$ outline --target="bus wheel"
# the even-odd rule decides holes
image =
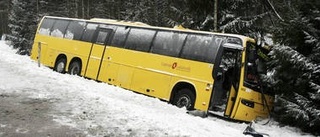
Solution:
[[[54,70],[55,71],[59,73],[65,73],[66,61],[66,59],[64,58],[59,58],[57,62],[55,63]]]
[[[185,107],[186,107],[187,110],[192,110],[194,109],[195,97],[191,90],[189,89],[182,89],[178,91],[175,96],[173,102],[173,104],[180,108]]]
[[[81,65],[78,61],[74,61],[70,64],[69,68],[69,72],[68,70],[69,74],[74,75],[80,75],[81,69]]]

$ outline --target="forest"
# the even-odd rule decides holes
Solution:
[[[262,77],[269,90],[271,90],[275,93],[276,101],[271,117],[283,125],[288,125],[300,128],[303,131],[316,135],[320,135],[320,22],[320,1],[316,0],[205,0],[0,0],[0,34],[7,34],[12,43],[13,47],[19,49],[20,54],[26,54],[30,51],[37,25],[41,18],[46,15],[89,19],[94,17],[111,19],[143,22],[155,26],[172,27],[176,25],[180,25],[190,29],[226,33],[231,33],[244,35],[252,37],[265,39],[267,44],[271,46],[272,50],[270,53],[271,59],[268,63],[268,73]]]

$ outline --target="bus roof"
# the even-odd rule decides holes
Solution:
[[[103,23],[117,25],[125,26],[129,26],[143,28],[147,28],[161,30],[173,31],[177,31],[193,33],[207,34],[220,35],[234,37],[240,38],[240,39],[248,41],[255,42],[255,40],[249,37],[243,35],[226,33],[222,33],[205,31],[195,30],[183,28],[181,25],[177,26],[173,27],[175,28],[164,27],[152,26],[145,23],[139,22],[135,22],[120,20],[107,19],[99,18],[93,18],[89,20],[85,19],[71,18],[63,17],[49,16],[45,16],[42,18],[47,18],[62,19],[73,20],[98,23]]]

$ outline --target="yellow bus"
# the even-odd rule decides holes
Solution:
[[[245,36],[229,34],[207,32],[184,29],[180,27],[174,28],[168,28],[151,26],[142,23],[121,21],[104,19],[93,19],[89,20],[46,16],[41,21],[37,30],[31,54],[31,58],[38,61],[60,73],[68,73],[107,83],[114,85],[163,100],[180,107],[185,107],[189,110],[198,110],[213,113],[227,118],[244,121],[250,121],[260,117],[264,118],[268,116],[274,99],[272,94],[262,92],[258,75],[259,46],[257,46],[255,40]]]

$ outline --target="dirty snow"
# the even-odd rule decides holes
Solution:
[[[22,56],[15,54],[16,51],[7,46],[4,41],[0,41],[0,100],[12,98],[11,102],[19,102],[6,105],[0,105],[0,136],[42,136],[44,132],[48,136],[59,136],[63,135],[80,136],[147,136],[180,136],[203,137],[237,137],[246,136],[241,134],[248,124],[227,121],[214,117],[202,118],[186,114],[186,109],[180,109],[167,103],[155,98],[149,97],[110,85],[79,77],[66,74],[59,74],[44,66],[38,67],[37,62],[32,60],[27,56]],[[260,132],[266,133],[273,137],[287,136],[290,137],[310,136],[312,135],[301,133],[298,129],[290,127],[280,127],[276,122],[272,121],[266,125],[255,123],[255,129]],[[17,114],[13,113],[27,111],[29,115],[21,120],[34,119],[25,126],[14,126],[14,122],[19,123],[19,119],[14,118]],[[19,101],[21,100],[33,100],[33,104],[26,106],[35,107],[38,102],[46,102],[34,110],[26,109],[29,107],[20,107],[29,101]],[[37,113],[38,109],[43,107],[41,113]],[[41,118],[47,119],[47,122],[41,122]],[[9,107],[1,108],[1,106],[12,106],[9,111]],[[1,109],[8,109],[2,112]]]

